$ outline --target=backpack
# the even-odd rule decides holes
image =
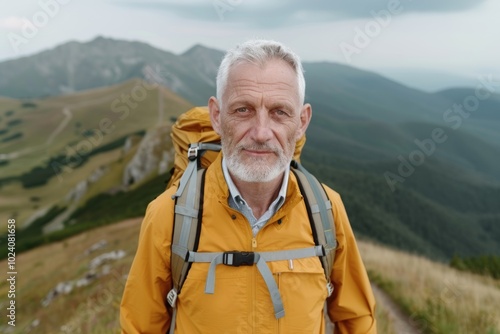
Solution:
[[[311,248],[266,252],[246,252],[230,251],[222,253],[196,253],[202,225],[204,178],[206,170],[220,152],[220,138],[212,128],[207,107],[195,107],[180,116],[172,127],[171,135],[175,153],[173,173],[166,187],[177,186],[177,191],[172,197],[175,202],[174,224],[172,237],[171,264],[171,272],[173,287],[167,296],[167,301],[173,309],[172,322],[170,328],[172,334],[175,327],[176,300],[193,262],[210,262],[205,293],[214,293],[215,275],[215,267],[219,264],[235,266],[256,264],[269,290],[273,303],[276,319],[285,315],[278,288],[265,261],[289,260],[319,255],[327,281],[328,297],[334,292],[330,280],[330,275],[334,260],[336,246],[334,218],[330,201],[320,182],[299,163],[300,152],[305,142],[305,136],[297,142],[290,171],[296,176],[301,193],[304,197],[308,215],[316,247]]]

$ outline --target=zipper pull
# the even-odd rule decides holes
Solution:
[[[257,241],[255,237],[253,238],[252,239],[252,248],[257,248]]]

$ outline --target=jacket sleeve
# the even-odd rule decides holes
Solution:
[[[164,193],[149,204],[140,231],[138,247],[125,287],[120,310],[120,321],[122,334],[166,333],[170,324],[170,307],[167,308],[166,296],[172,287],[170,269],[170,250],[173,214],[172,212],[173,202],[169,195]]]
[[[348,219],[347,214],[339,194],[328,188],[328,194],[332,202],[332,206],[334,215],[336,228],[337,248],[331,279],[334,289],[332,296],[327,300],[329,317],[335,325],[335,334],[339,333],[360,334],[377,334],[375,315],[375,301],[368,277],[358,249],[354,235]]]

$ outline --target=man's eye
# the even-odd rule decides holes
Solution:
[[[281,116],[288,114],[284,111],[279,109],[278,109],[276,110],[275,111],[276,115]]]
[[[239,113],[243,113],[248,111],[249,110],[245,107],[240,107],[242,108],[237,108],[235,111]]]

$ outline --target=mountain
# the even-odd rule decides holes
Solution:
[[[197,104],[206,104],[207,98],[200,99],[199,95],[208,96],[215,93],[215,83],[207,76],[207,70],[212,71],[217,69],[218,62],[210,59],[218,57],[222,58],[223,53],[219,51],[213,51],[208,58],[198,59],[199,48],[195,47],[180,56],[154,48],[147,44],[139,42],[129,42],[99,37],[87,43],[70,42],[32,56],[7,61],[0,63],[0,95],[16,98],[39,98],[70,93],[82,90],[96,88],[116,84],[132,78],[153,78],[182,96]],[[198,66],[201,60],[204,66]]]
[[[433,70],[421,68],[379,68],[377,72],[398,82],[416,89],[431,93],[437,92],[442,90],[449,89],[456,87],[476,87],[478,83],[477,78],[470,76],[457,74],[439,70]]]
[[[457,88],[431,93],[408,87],[375,73],[338,64],[305,62],[304,66],[307,85],[306,100],[314,107],[302,162],[323,181],[341,193],[356,233],[401,248],[444,260],[454,255],[500,254],[500,168],[500,121],[498,89],[477,104],[469,115],[454,109],[458,105],[465,107],[477,94],[475,89]],[[68,205],[56,200],[96,173],[109,176],[86,186],[90,189],[78,202],[78,208],[59,219],[76,226],[94,222],[109,223],[111,219],[142,214],[143,207],[119,211],[104,220],[105,210],[129,198],[128,192],[169,167],[168,122],[193,105],[205,105],[208,97],[215,94],[215,75],[223,52],[198,45],[179,55],[156,49],[144,43],[98,38],[87,43],[71,42],[36,55],[0,63],[0,95],[11,97],[0,99],[0,185],[2,193],[15,194],[0,204],[0,219],[18,211],[25,218],[47,217],[44,222]],[[71,189],[52,191],[61,186],[48,166],[60,164],[72,157],[68,150],[99,129],[100,119],[111,117],[116,132],[91,149],[87,160],[64,174],[64,181],[71,183]],[[145,90],[144,102],[132,110],[123,97],[137,95],[153,84],[157,89]],[[128,122],[120,123],[120,116],[127,116]],[[30,86],[24,83],[30,77]]]

